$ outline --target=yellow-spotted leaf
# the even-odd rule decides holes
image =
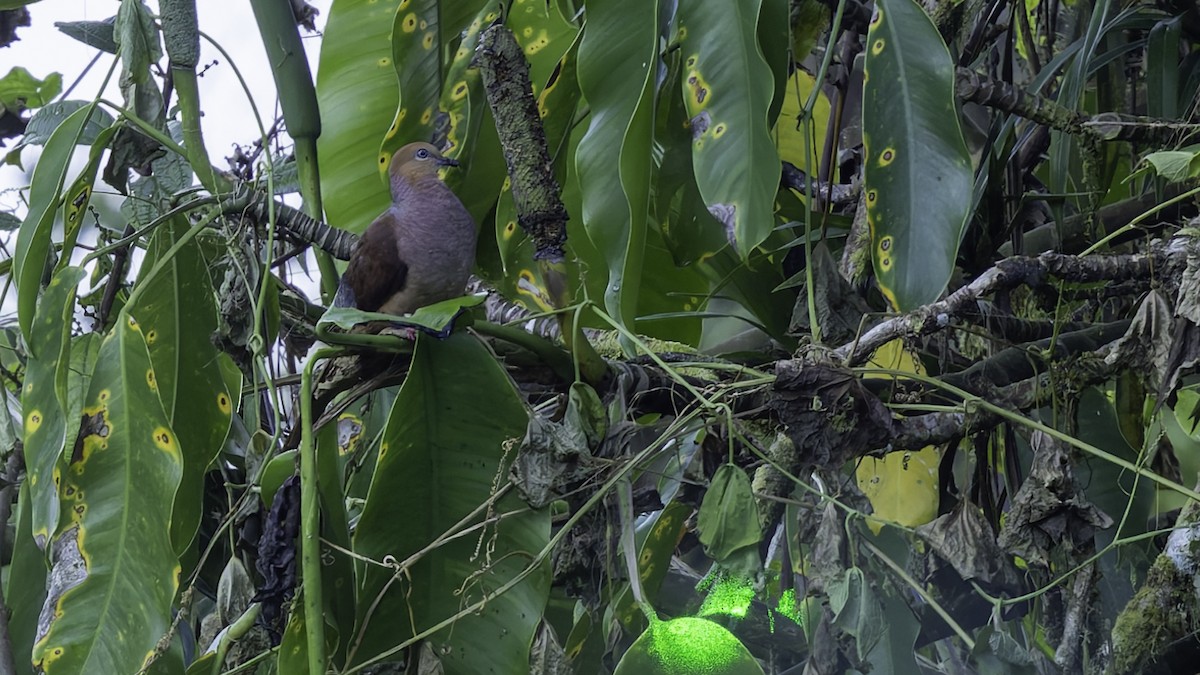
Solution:
[[[432,138],[441,90],[441,42],[439,36],[438,0],[401,0],[394,17],[391,38],[392,55],[391,59],[399,84],[399,104],[392,123],[385,136],[377,159],[382,177],[386,174],[392,154],[405,144],[416,141],[427,141]]]
[[[84,404],[80,433],[69,451],[61,485],[63,521],[51,544],[52,576],[58,580],[49,590],[47,605],[52,608],[47,632],[38,636],[32,658],[47,675],[138,672],[170,627],[172,601],[178,586],[180,569],[170,541],[170,514],[182,468],[180,448],[157,395],[154,372],[140,325],[125,313],[102,345]]]
[[[774,91],[772,71],[759,48],[757,31],[762,0],[746,0],[738,2],[682,2],[679,7],[681,46],[684,61],[681,71],[683,95],[690,121],[694,170],[699,190],[710,212],[724,227],[727,236],[744,260],[774,229],[774,198],[778,189],[781,167],[770,131],[769,113]]]
[[[954,62],[934,25],[915,0],[883,0],[877,2],[868,33],[863,92],[864,184],[872,243],[873,268],[881,290],[895,308],[903,312],[935,300],[945,289],[954,267],[959,243],[972,204],[973,172],[954,100]]]
[[[654,597],[665,578],[677,546],[686,532],[686,523],[692,512],[692,507],[678,501],[672,501],[660,511],[638,532],[637,563],[643,590],[649,597]],[[633,633],[643,628],[645,616],[634,600],[631,588],[627,585],[619,593],[613,605],[614,615],[627,632]]]
[[[331,6],[322,41],[316,85],[322,123],[322,133],[318,140],[321,187],[327,222],[354,232],[362,232],[390,202],[387,186],[380,178],[379,163],[380,142],[396,115],[398,89],[390,38],[399,0],[378,0],[374,2],[336,2]]]
[[[60,377],[64,383],[70,358],[70,332],[75,309],[76,288],[86,271],[78,267],[67,267],[54,276],[39,302],[37,314],[31,326],[31,340],[40,347],[30,355],[21,396],[21,404],[24,415],[24,451],[33,536],[39,547],[44,548],[59,523],[58,483],[60,478],[60,462],[68,426],[64,411],[68,409],[66,387],[57,385]]]
[[[558,3],[541,0],[514,0],[507,19],[507,24],[521,47],[530,65],[530,77],[536,96],[541,92],[562,57],[570,47],[579,33],[579,27],[567,20],[562,14]]]
[[[99,168],[100,161],[117,131],[117,127],[113,126],[104,129],[99,133],[90,150],[87,164],[64,193],[64,203],[65,207],[64,220],[65,225],[63,250],[73,249],[82,225],[93,190],[94,184]],[[70,256],[63,256],[58,263],[60,269],[70,262]]]
[[[50,251],[55,219],[71,157],[77,142],[83,135],[89,120],[99,117],[95,105],[84,105],[73,112],[50,134],[34,171],[30,186],[28,211],[18,233],[15,250],[12,256],[13,277],[17,286],[17,309],[19,325],[31,352],[36,353],[42,346],[32,339],[31,327],[36,313],[44,268]]]
[[[179,248],[166,260],[168,253],[188,228],[186,219],[176,218],[162,225],[152,238],[142,270],[148,271],[157,266],[159,271],[151,278],[139,279],[141,290],[127,311],[139,321],[154,366],[155,388],[178,439],[183,461],[183,474],[172,514],[172,537],[176,552],[182,552],[192,540],[201,519],[204,474],[220,450],[232,420],[233,400],[224,382],[216,349],[209,337],[217,328],[217,313],[214,292],[200,245],[194,240]]]
[[[857,485],[871,503],[875,516],[907,526],[916,526],[930,522],[937,516],[939,504],[939,484],[938,473],[940,454],[937,448],[931,445],[916,451],[903,450],[889,453],[881,458],[863,457],[856,470]],[[921,366],[904,347],[902,340],[896,339],[883,345],[875,353],[869,363],[871,367],[917,373],[922,372]],[[869,521],[868,525],[877,535],[881,528],[881,523]],[[894,378],[888,375],[867,373],[866,377]]]
[[[461,35],[461,39],[447,70],[438,106],[440,113],[436,122],[435,143],[442,145],[446,154],[460,162],[459,169],[447,172],[445,179],[477,221],[483,221],[495,204],[504,179],[505,166],[496,130],[484,93],[479,69],[472,64],[481,33],[501,15],[500,0],[488,0],[471,20]]]

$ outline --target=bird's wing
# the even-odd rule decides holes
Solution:
[[[403,290],[408,276],[408,265],[399,255],[395,238],[395,214],[390,210],[385,212],[371,224],[365,232],[342,280],[353,294],[356,308],[366,311],[377,311],[394,294]]]

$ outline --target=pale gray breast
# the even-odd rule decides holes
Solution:
[[[475,224],[469,213],[450,189],[439,181],[434,185],[422,185],[419,207],[406,200],[392,207],[397,222],[403,225],[396,234],[397,254],[409,267],[405,288],[385,304],[382,312],[407,313],[419,307],[461,295],[474,264],[477,236]]]

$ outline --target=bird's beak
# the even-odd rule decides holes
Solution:
[[[447,166],[457,167],[461,164],[457,160],[445,157],[439,158],[437,163],[440,165]]]

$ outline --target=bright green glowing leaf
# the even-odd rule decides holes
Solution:
[[[719,624],[702,618],[684,617],[664,622],[656,621],[639,637],[625,654],[615,670],[613,675],[760,675],[764,672],[744,645],[730,632]]]

